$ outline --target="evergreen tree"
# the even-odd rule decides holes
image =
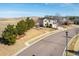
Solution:
[[[16,26],[17,34],[20,35],[24,34],[24,33],[27,29],[27,25],[25,21],[24,20],[20,20],[22,21],[18,22]]]
[[[34,27],[35,23],[32,18],[30,21],[30,28]]]
[[[7,28],[5,28],[4,32],[2,34],[3,40],[4,38],[3,43],[10,45],[14,44],[16,41],[16,35],[14,25],[8,25]]]
[[[27,26],[28,31],[30,28],[34,27],[35,23],[33,20],[34,19],[30,19],[28,16],[26,20]]]

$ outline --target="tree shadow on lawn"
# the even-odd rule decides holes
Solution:
[[[79,56],[79,51],[69,50],[65,50],[78,56]]]

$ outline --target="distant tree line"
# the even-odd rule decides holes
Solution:
[[[70,16],[69,19],[70,20],[75,22],[73,23],[79,25],[79,17],[77,16]]]
[[[34,27],[35,23],[34,22],[32,18],[31,20],[28,16],[27,19],[19,21],[17,24],[18,25],[13,26],[15,25],[7,25],[7,26],[2,34],[3,42],[4,44],[11,45],[15,43],[16,41],[17,36],[23,35],[26,31]]]

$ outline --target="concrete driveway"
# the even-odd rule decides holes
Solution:
[[[60,32],[53,35],[51,35],[45,38],[33,45],[23,51],[16,56],[34,56],[32,55],[39,56],[62,56],[64,50],[66,45],[66,36],[65,31],[61,32]],[[69,40],[76,34],[75,31],[76,33],[76,28],[68,30],[68,34],[69,36],[68,40]]]

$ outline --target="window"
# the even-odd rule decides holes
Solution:
[[[51,25],[50,23],[49,28],[52,28],[52,24]]]

